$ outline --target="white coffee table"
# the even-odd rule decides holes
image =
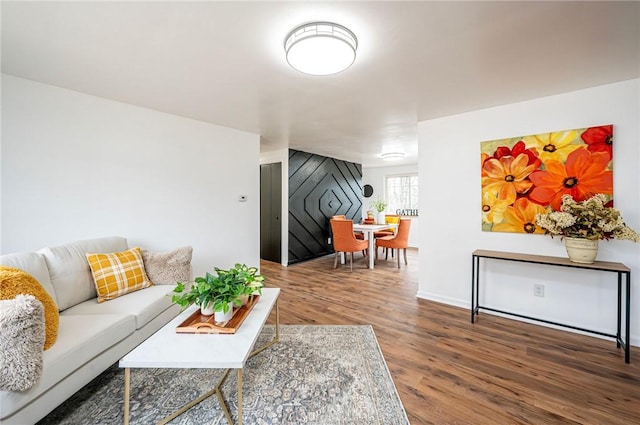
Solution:
[[[280,288],[263,288],[261,297],[235,334],[192,334],[176,333],[175,329],[195,311],[196,306],[191,306],[125,356],[119,361],[119,367],[125,368],[124,411],[124,424],[129,425],[130,368],[175,368],[226,369],[214,388],[162,420],[158,424],[165,424],[215,393],[218,397],[222,408],[230,424],[233,422],[221,392],[221,387],[231,368],[237,370],[238,400],[238,424],[242,425],[242,376],[245,363],[249,358],[277,342],[279,338],[279,313],[277,301],[280,292]],[[276,312],[276,334],[272,340],[253,352],[256,340],[275,305]]]

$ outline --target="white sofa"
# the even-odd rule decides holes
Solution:
[[[177,315],[180,308],[172,303],[168,295],[174,287],[165,285],[157,285],[130,293],[102,303],[97,303],[95,287],[85,255],[86,252],[106,253],[128,250],[126,238],[110,237],[75,242],[61,246],[43,249],[37,252],[11,254],[0,256],[0,264],[21,269],[33,275],[54,299],[60,311],[58,336],[54,345],[43,353],[43,373],[36,385],[24,392],[0,391],[0,424],[5,425],[21,425],[34,424]]]

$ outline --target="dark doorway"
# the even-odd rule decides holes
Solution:
[[[279,263],[281,262],[281,220],[282,198],[282,179],[281,175],[282,163],[274,163],[260,165],[260,256],[262,259]]]

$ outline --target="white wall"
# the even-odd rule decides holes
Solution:
[[[288,190],[289,174],[288,168],[289,162],[288,155],[289,149],[283,149],[275,151],[261,153],[260,158],[260,164],[281,163],[282,197],[281,222],[281,265],[288,266],[288,238],[289,234],[288,229],[288,220],[289,216],[288,209],[288,200],[289,188]]]
[[[419,123],[419,145],[420,213],[423,224],[420,236],[420,275],[418,296],[465,307],[470,307],[471,255],[475,248],[566,257],[566,253],[560,239],[547,236],[482,232],[480,205],[480,141],[613,123],[614,127],[614,190],[615,204],[631,227],[640,230],[640,106],[640,79],[632,80]],[[483,260],[482,273],[484,288],[481,296],[485,305],[615,334],[616,314],[616,274]],[[640,245],[627,241],[612,240],[600,242],[599,260],[621,262],[632,268],[632,292],[631,344],[640,345]],[[545,298],[533,297],[533,282],[545,284]]]
[[[252,134],[125,104],[10,76],[2,75],[2,253],[33,250],[80,239],[117,235],[127,237],[130,245],[160,251],[191,245],[194,249],[193,272],[198,276],[214,266],[227,267],[239,262],[259,266],[259,135]],[[248,195],[248,202],[239,203],[239,195]]]
[[[418,164],[411,164],[407,165],[382,167],[362,167],[363,179],[363,185],[368,184],[372,186],[374,190],[373,195],[369,198],[363,198],[363,218],[367,216],[366,212],[371,209],[369,204],[374,200],[379,199],[385,199],[385,178],[392,175],[418,173]],[[420,217],[410,217],[412,221],[409,239],[409,246],[418,248],[419,244],[419,238],[420,232],[419,228]],[[393,211],[387,211],[387,213],[396,213]]]

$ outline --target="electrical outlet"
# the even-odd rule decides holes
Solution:
[[[534,284],[533,290],[534,296],[543,297],[544,297],[544,285],[540,284]]]

